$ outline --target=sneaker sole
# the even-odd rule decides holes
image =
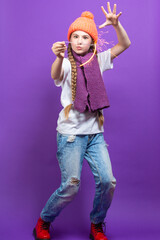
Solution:
[[[48,239],[44,238],[43,239],[41,238],[37,238],[36,235],[36,231],[34,227],[33,234],[34,238],[35,236],[35,240],[52,240],[49,238],[50,239],[46,238]]]

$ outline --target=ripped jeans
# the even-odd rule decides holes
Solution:
[[[83,161],[83,159],[86,159],[89,165],[94,176],[95,184],[96,188],[95,191],[95,195],[93,204],[93,208],[90,214],[90,218],[91,222],[96,224],[104,221],[107,211],[110,206],[116,184],[116,179],[113,177],[111,164],[106,144],[104,140],[103,133],[94,134],[88,135],[63,135],[57,132],[57,157],[59,164],[61,172],[61,184],[59,188],[53,193],[47,202],[41,213],[41,217],[44,221],[48,222],[52,222],[58,216],[61,211],[66,205],[72,201],[78,191],[80,183],[80,179]]]

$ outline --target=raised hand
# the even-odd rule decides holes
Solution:
[[[67,48],[65,42],[57,42],[53,44],[51,50],[52,48],[53,53],[58,57],[62,57],[63,59],[66,49],[67,51]]]
[[[120,13],[116,15],[116,4],[114,4],[113,11],[112,13],[110,6],[110,2],[107,2],[107,4],[108,14],[106,11],[103,6],[101,8],[106,18],[106,19],[105,23],[102,24],[98,27],[101,28],[102,28],[108,25],[114,25],[114,26],[118,25],[118,19],[122,13],[121,11]]]

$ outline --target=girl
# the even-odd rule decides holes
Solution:
[[[55,82],[56,86],[62,86],[61,101],[63,108],[59,115],[57,130],[57,156],[61,172],[61,185],[51,196],[42,211],[40,217],[34,230],[35,239],[44,240],[50,239],[49,229],[50,225],[68,203],[71,202],[79,189],[81,170],[84,157],[89,164],[95,180],[96,188],[93,206],[90,216],[91,224],[90,239],[97,240],[107,240],[102,227],[107,211],[110,206],[116,184],[116,180],[113,175],[109,155],[103,135],[103,116],[102,109],[109,107],[109,103],[102,78],[102,72],[113,67],[112,60],[130,46],[130,41],[124,29],[119,21],[120,13],[116,16],[116,4],[114,4],[113,13],[111,10],[109,1],[107,4],[108,14],[102,6],[102,10],[106,17],[106,21],[98,28],[102,28],[108,25],[113,25],[117,35],[118,43],[113,47],[104,52],[96,54],[96,44],[98,39],[98,35],[92,12],[83,12],[81,16],[74,21],[69,28],[68,35],[69,44],[67,49],[65,42],[57,42],[52,45],[52,52],[56,55],[56,59],[52,65],[51,71],[51,75]],[[65,50],[68,50],[68,58],[64,58]]]

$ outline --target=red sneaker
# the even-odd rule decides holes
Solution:
[[[33,232],[35,239],[36,240],[50,240],[50,236],[49,232],[50,222],[46,222],[44,221],[40,218],[39,218],[36,226],[33,231]]]
[[[95,224],[91,223],[91,226],[90,239],[95,240],[108,240],[108,239],[105,235],[103,231],[102,223]]]

